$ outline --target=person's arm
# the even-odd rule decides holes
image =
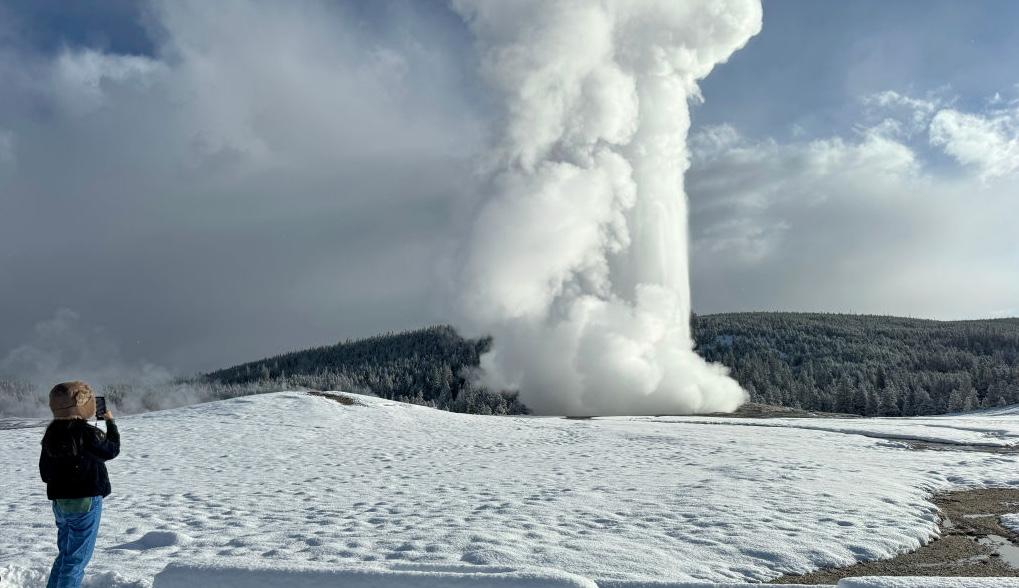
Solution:
[[[49,483],[48,469],[46,461],[45,451],[41,451],[40,454],[39,465],[40,477],[44,483]]]
[[[88,450],[95,457],[104,461],[111,460],[118,456],[120,451],[120,438],[118,429],[115,423],[111,412],[107,411],[103,417],[106,423],[107,430],[105,436],[100,430],[96,429],[90,442]]]

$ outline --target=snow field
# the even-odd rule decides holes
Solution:
[[[668,418],[575,420],[458,415],[366,397],[353,407],[297,391],[242,398],[120,419],[124,454],[110,464],[113,492],[104,505],[104,520],[89,578],[91,586],[147,585],[164,568],[209,560],[219,566],[255,569],[303,566],[331,570],[370,566],[399,571],[394,565],[430,566],[477,566],[478,574],[489,568],[562,570],[604,586],[675,585],[698,582],[740,583],[893,555],[917,547],[936,533],[938,517],[928,495],[950,487],[1019,485],[1016,456],[968,452],[909,451],[862,435],[784,427],[724,426]],[[18,566],[19,574],[46,573],[55,553],[55,526],[37,471],[39,428],[0,430],[3,504],[0,508],[0,566]],[[984,426],[995,431],[1015,425],[996,422]],[[961,425],[975,431],[974,416]]]

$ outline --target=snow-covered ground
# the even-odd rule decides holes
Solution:
[[[305,567],[327,575],[367,566],[379,577],[402,571],[418,578],[418,587],[445,573],[444,585],[467,585],[450,579],[471,573],[489,578],[483,585],[506,585],[514,577],[543,577],[532,569],[556,570],[561,585],[633,586],[645,581],[751,582],[911,550],[937,532],[937,514],[926,498],[939,488],[1019,485],[1019,459],[1011,455],[947,451],[913,451],[858,432],[1002,444],[1019,442],[1019,416],[1002,414],[937,418],[830,421],[771,421],[748,427],[745,419],[625,418],[577,420],[459,415],[362,396],[353,407],[306,393],[289,392],[236,399],[120,419],[124,454],[109,464],[114,491],[105,504],[103,526],[91,569],[91,586],[147,586],[167,564],[174,564],[155,586],[170,586],[198,570],[228,566],[257,570]],[[0,522],[0,587],[39,585],[55,553],[52,515],[37,473],[40,428],[0,430],[0,492],[4,497]]]
[[[959,415],[901,418],[877,418],[855,419],[831,418],[746,418],[736,419],[721,417],[627,417],[628,420],[663,422],[694,423],[767,427],[796,428],[852,434],[879,438],[924,441],[938,443],[998,447],[1007,447],[1019,445],[1019,415],[1015,411],[1015,406],[1004,409]]]

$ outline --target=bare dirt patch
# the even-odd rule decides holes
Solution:
[[[308,391],[307,393],[311,395],[327,398],[346,406],[365,406],[365,405],[348,395],[340,393],[331,393],[316,391]]]
[[[847,567],[823,570],[802,575],[789,575],[774,579],[771,583],[802,584],[833,584],[842,578],[862,576],[918,576],[1019,577],[1019,535],[1000,524],[1001,515],[1019,512],[1019,488],[993,488],[949,492],[936,496],[934,502],[941,511],[941,536],[915,551],[903,554],[887,560],[864,562]]]

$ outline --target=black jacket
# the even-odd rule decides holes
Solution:
[[[47,485],[47,495],[50,500],[66,498],[81,498],[95,496],[109,496],[111,489],[105,462],[116,457],[120,450],[120,435],[113,420],[107,421],[107,434],[81,419],[68,420],[55,420],[48,427],[43,438],[39,466],[42,479]]]

